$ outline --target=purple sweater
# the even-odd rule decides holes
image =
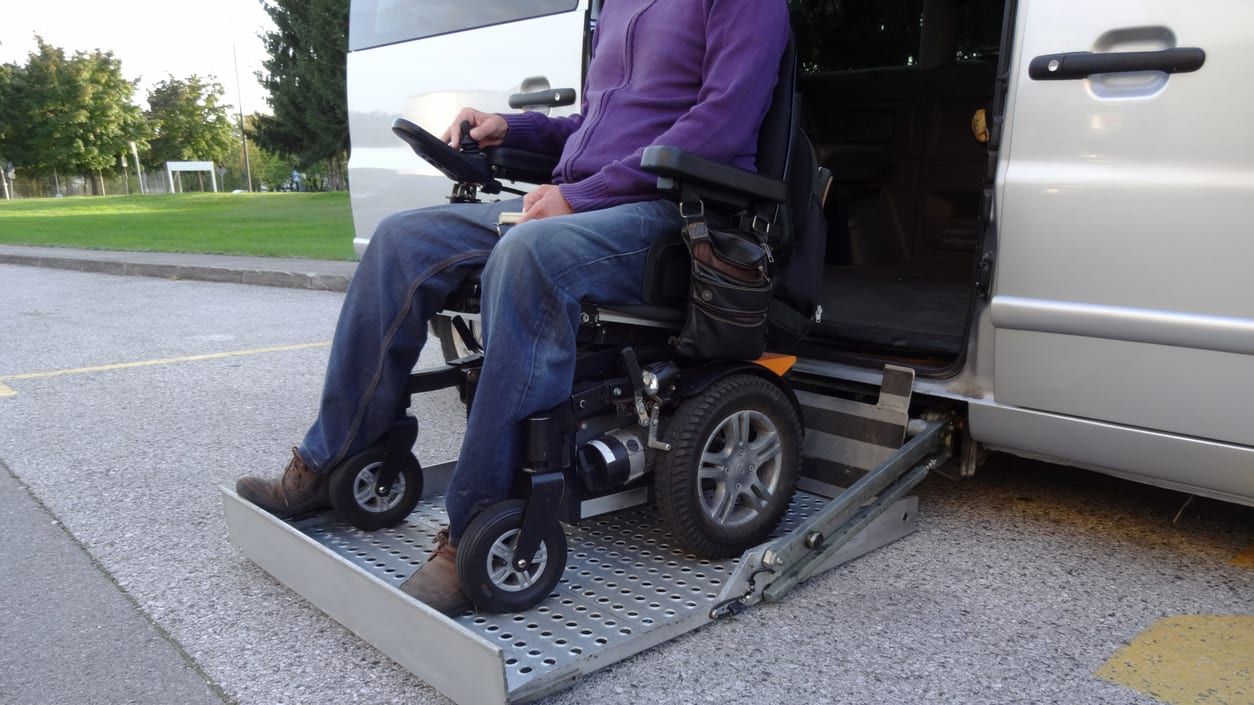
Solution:
[[[640,169],[642,152],[649,145],[669,145],[748,170],[754,170],[758,130],[768,108],[788,32],[787,0],[607,0],[599,21],[580,114],[555,119],[536,112],[504,115],[510,127],[504,145],[531,151],[562,154],[553,178],[576,213],[660,197],[655,177]]]

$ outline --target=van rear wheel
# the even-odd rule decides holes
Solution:
[[[802,428],[796,409],[779,386],[754,374],[735,374],[716,381],[702,393],[682,402],[668,425],[666,437],[673,450],[659,455],[654,481],[659,510],[684,548],[706,558],[732,557],[765,540],[789,506],[799,474]]]

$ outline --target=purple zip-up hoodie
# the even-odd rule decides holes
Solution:
[[[642,152],[649,145],[671,145],[719,162],[754,171],[758,131],[769,104],[788,34],[787,0],[606,0],[599,21],[580,114],[555,119],[536,112],[504,115],[509,125],[505,146],[562,156],[553,176],[567,202],[577,213],[660,197],[655,177],[640,169]]]

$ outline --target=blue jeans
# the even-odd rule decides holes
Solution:
[[[477,511],[508,497],[521,460],[519,422],[529,416],[554,406],[571,394],[581,301],[612,304],[639,303],[647,250],[655,239],[683,227],[676,204],[661,199],[519,224],[499,238],[496,225],[501,212],[522,211],[521,198],[495,203],[449,205],[399,213],[384,220],[377,229],[349,287],[335,333],[318,417],[298,449],[304,463],[316,472],[327,472],[346,458],[379,442],[409,401],[404,388],[426,339],[427,323],[473,268],[483,266],[481,312],[485,357],[459,460],[446,495],[451,537],[455,542]]]

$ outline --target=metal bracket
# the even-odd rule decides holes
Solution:
[[[407,462],[417,438],[419,426],[417,418],[405,414],[393,424],[388,434],[383,463],[378,473],[376,491],[379,496],[386,497],[390,492],[405,463]]]
[[[838,552],[925,478],[927,474],[945,462],[952,452],[950,438],[952,419],[947,415],[927,422],[926,427],[897,452],[840,494],[825,507],[783,537],[746,554],[742,562],[752,578],[769,569],[762,581],[750,580],[749,591],[738,600],[743,604],[754,604],[763,600],[775,602],[798,583],[830,567]]]
[[[514,553],[515,569],[526,570],[539,547],[544,525],[556,521],[558,506],[564,491],[565,479],[561,471],[531,475],[531,494],[525,509],[522,527],[518,536]]]
[[[649,417],[647,446],[650,448],[668,452],[672,450],[672,445],[668,443],[660,441],[658,436],[659,428],[659,416],[661,404],[656,402]]]

